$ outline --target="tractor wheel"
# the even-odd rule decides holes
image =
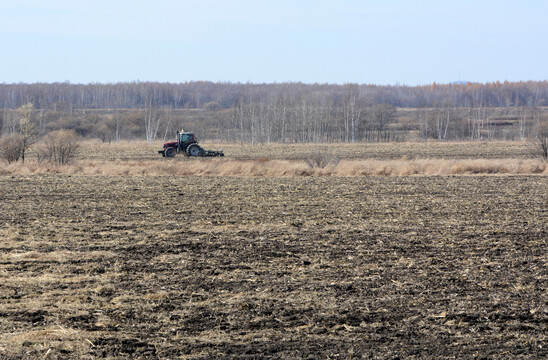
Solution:
[[[174,157],[175,155],[175,149],[172,147],[170,147],[166,149],[165,148],[164,155],[165,153],[165,157]]]
[[[192,144],[187,147],[186,151],[189,156],[199,156],[201,149],[199,145],[197,144]]]

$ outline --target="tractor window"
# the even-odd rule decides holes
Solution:
[[[184,143],[189,141],[192,140],[192,135],[190,134],[182,134],[181,138],[181,142],[183,142]]]

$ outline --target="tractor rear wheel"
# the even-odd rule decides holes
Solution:
[[[199,145],[197,144],[192,144],[187,147],[186,151],[189,156],[199,156],[201,149]]]
[[[166,157],[174,157],[175,155],[175,149],[172,147],[168,147],[170,148],[165,149],[164,153]]]

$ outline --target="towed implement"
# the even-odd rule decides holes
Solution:
[[[224,153],[221,151],[212,151],[203,149],[198,143],[196,136],[191,132],[177,131],[177,141],[164,143],[162,150],[157,151],[164,157],[174,157],[178,153],[182,153],[187,156],[196,157],[223,157]]]

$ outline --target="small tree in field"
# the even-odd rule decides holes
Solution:
[[[72,160],[75,156],[79,147],[79,138],[74,130],[61,129],[61,130],[54,131],[45,136],[38,155],[40,160],[46,160],[60,164],[66,164]]]
[[[536,154],[540,156],[544,161],[548,162],[548,123],[544,123],[539,126],[537,134],[533,139],[534,150]]]
[[[24,144],[22,135],[18,134],[12,134],[2,137],[0,140],[0,157],[7,161],[9,163],[11,163],[19,160],[23,152]]]
[[[535,140],[536,145],[539,153],[541,157],[542,157],[544,161],[548,162],[548,135],[544,136],[538,136]]]
[[[32,119],[32,115],[34,108],[33,104],[29,103],[18,108],[17,111],[19,118],[19,132],[21,135],[22,146],[21,151],[21,158],[24,163],[26,150],[36,142],[36,123]]]

